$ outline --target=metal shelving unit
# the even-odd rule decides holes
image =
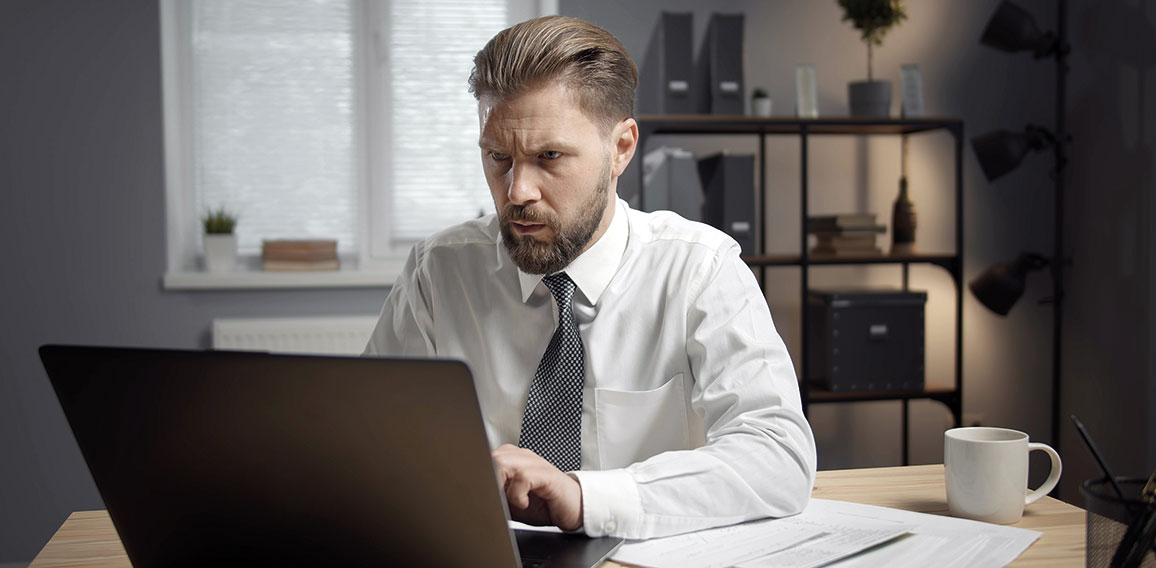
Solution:
[[[909,401],[921,399],[934,400],[945,405],[951,411],[956,427],[962,424],[962,408],[963,200],[962,163],[964,132],[962,120],[951,118],[885,119],[869,118],[768,118],[714,115],[643,115],[638,117],[639,131],[639,154],[644,153],[646,141],[653,135],[735,135],[756,136],[758,140],[758,186],[756,191],[757,239],[760,253],[743,258],[749,265],[759,270],[760,281],[765,282],[766,269],[786,266],[800,268],[802,297],[801,324],[800,383],[804,412],[808,413],[811,404],[849,403],[871,401],[900,401],[902,405],[902,444],[903,466],[909,463]],[[810,268],[816,266],[847,265],[898,265],[902,269],[902,289],[908,289],[909,269],[911,264],[937,265],[950,273],[956,289],[954,375],[951,386],[927,383],[923,390],[892,392],[832,392],[815,387],[808,382],[809,371],[806,357],[809,326],[807,304]],[[811,136],[836,135],[906,135],[945,131],[954,138],[955,176],[955,250],[950,252],[922,253],[849,258],[811,256],[807,250],[808,236],[806,230],[809,200],[808,173],[808,147]],[[797,135],[800,141],[800,185],[801,197],[800,250],[798,254],[764,254],[761,250],[765,245],[766,136]]]

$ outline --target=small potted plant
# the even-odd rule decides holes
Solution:
[[[234,270],[236,266],[237,252],[236,236],[232,233],[237,221],[237,216],[222,206],[205,214],[201,219],[203,228],[204,261],[206,270],[210,272],[226,272]]]
[[[842,20],[851,22],[855,29],[860,31],[862,40],[867,44],[868,77],[866,81],[856,81],[848,84],[850,115],[857,116],[885,117],[889,115],[891,98],[891,83],[887,81],[876,81],[873,76],[872,61],[872,46],[881,46],[883,37],[888,30],[907,18],[902,0],[837,0],[844,13]]]
[[[770,117],[772,109],[772,101],[766,91],[761,88],[755,88],[752,95],[752,115],[760,117]]]

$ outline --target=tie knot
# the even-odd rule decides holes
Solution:
[[[560,308],[570,305],[575,287],[574,283],[566,273],[560,272],[543,278],[543,282],[553,295]]]

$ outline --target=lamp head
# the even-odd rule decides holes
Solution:
[[[998,131],[971,139],[973,149],[987,179],[992,181],[1014,170],[1019,165],[1029,152],[1044,149],[1054,142],[1054,137],[1044,128],[1028,125],[1023,132]]]
[[[1008,1],[1004,0],[1000,4],[988,23],[980,40],[981,44],[996,48],[1006,52],[1015,52],[1029,50],[1037,57],[1042,57],[1052,52],[1056,46],[1055,36],[1050,32],[1041,32],[1031,14],[1022,8]]]
[[[1028,253],[1021,253],[1014,261],[994,264],[969,283],[969,287],[976,298],[987,308],[1000,315],[1006,315],[1023,294],[1027,273],[1042,268],[1048,265],[1047,259],[1038,254]]]

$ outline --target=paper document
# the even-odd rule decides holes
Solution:
[[[514,530],[557,533],[562,533],[562,530],[556,526],[547,526],[529,525],[518,521],[508,520],[507,522],[509,529]]]
[[[820,566],[854,567],[955,566],[1003,566],[1013,560],[1040,536],[1039,532],[947,517],[832,500],[812,499],[805,512],[791,517],[763,520],[665,538],[626,542],[611,558],[615,561],[647,567],[707,568],[716,567],[764,568],[777,567],[810,568]]]
[[[905,523],[912,526],[911,534],[882,546],[837,562],[830,566],[841,568],[860,568],[884,566],[892,568],[936,566],[943,568],[997,568],[1010,564],[1043,534],[1037,531],[945,516],[910,512],[895,509],[832,501],[824,503],[839,503],[840,510],[852,514],[856,513],[884,520]]]
[[[791,517],[756,521],[665,538],[627,542],[612,556],[612,560],[647,567],[704,568],[786,566],[805,568],[823,565],[895,538],[908,532],[909,527],[897,522],[878,522],[855,515],[847,515],[835,508],[816,505],[820,500],[813,500],[805,512]]]

